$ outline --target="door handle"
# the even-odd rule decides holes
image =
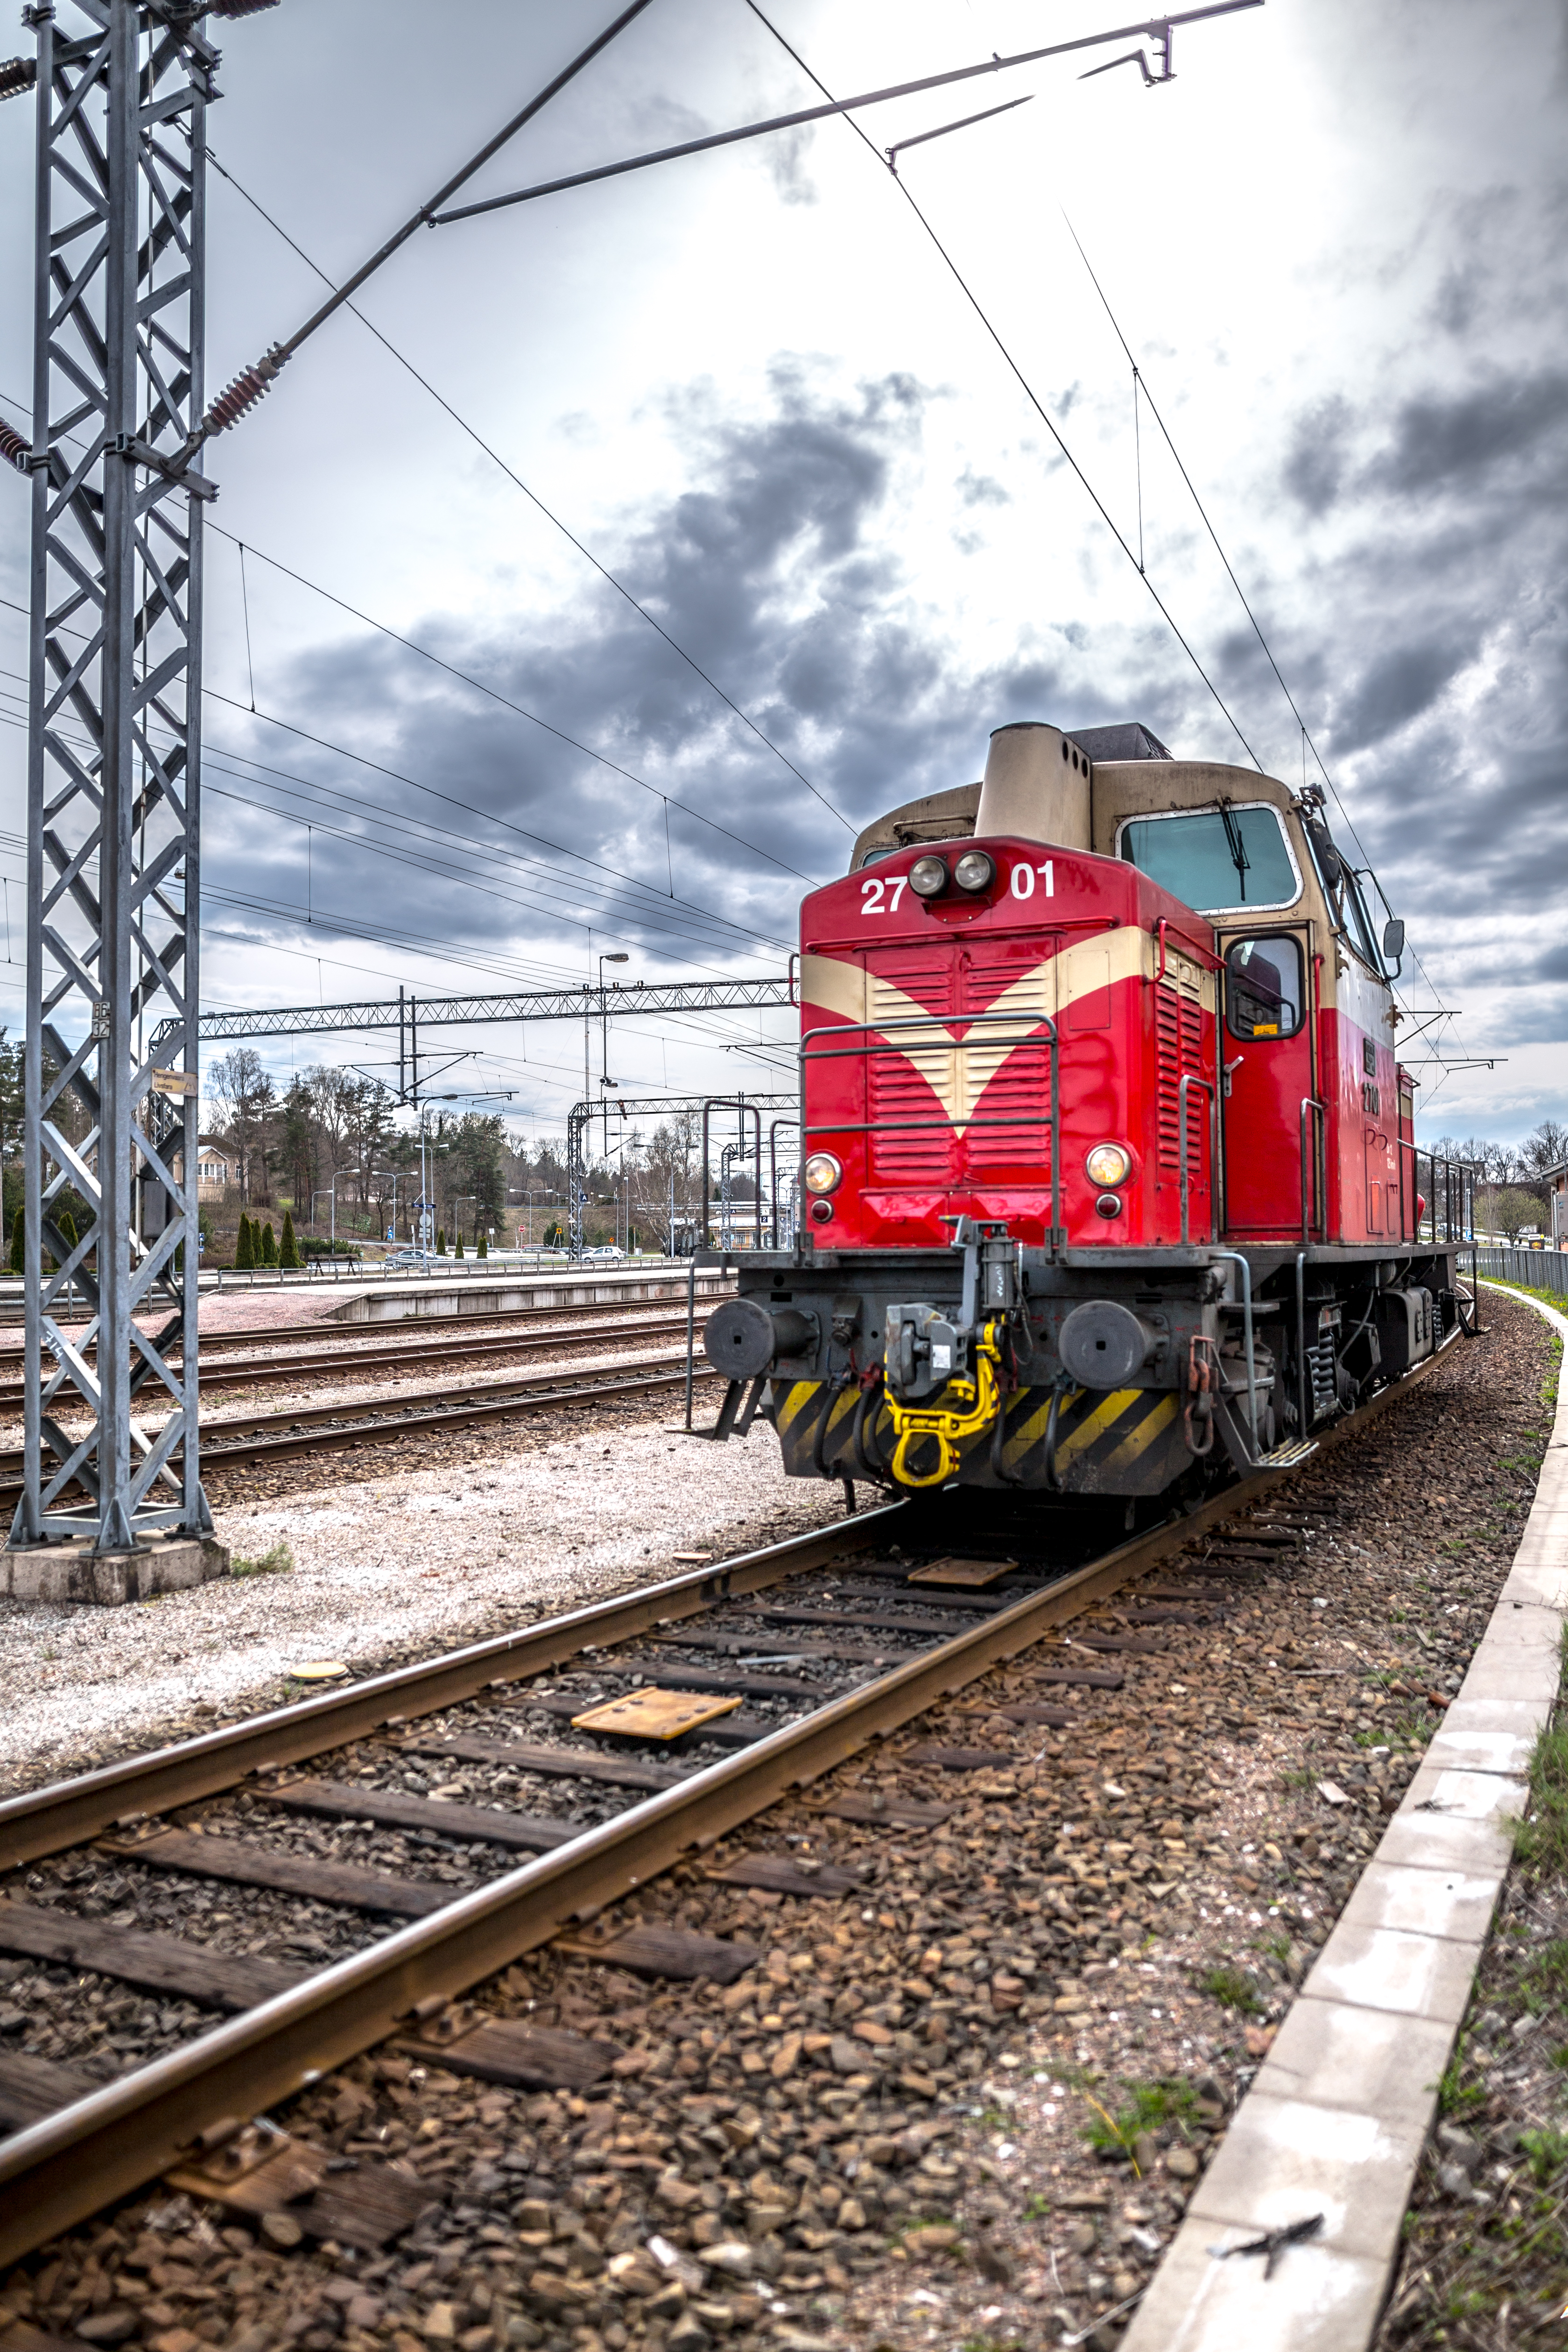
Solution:
[[[1245,1056],[1239,1055],[1233,1060],[1223,1065],[1222,1076],[1223,1083],[1223,1095],[1226,1099],[1230,1098],[1232,1084],[1232,1073],[1242,1066]]]

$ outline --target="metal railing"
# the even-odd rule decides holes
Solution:
[[[802,1158],[810,1157],[811,1137],[962,1129],[965,1136],[976,1129],[1013,1128],[1045,1124],[1049,1129],[1051,1149],[1051,1249],[1060,1248],[1065,1240],[1061,1207],[1060,1042],[1055,1022],[1045,1015],[1021,1017],[1016,1013],[955,1015],[965,1023],[966,1037],[955,1038],[938,1015],[914,1016],[877,1023],[833,1024],[803,1032],[799,1051],[803,1104],[807,1066],[830,1059],[856,1057],[868,1065],[874,1055],[910,1058],[901,1045],[864,1044],[808,1052],[817,1038],[859,1035],[867,1039],[911,1030],[924,1031],[933,1050],[958,1054],[967,1048],[972,1030],[988,1024],[1011,1027],[1017,1044],[1043,1044],[1049,1046],[1049,1108],[1043,1116],[1022,1111],[998,1118],[964,1119],[940,1116],[904,1119],[855,1121],[807,1117],[802,1130]]]
[[[1415,1228],[1416,1241],[1469,1241],[1475,1238],[1475,1193],[1481,1171],[1471,1164],[1444,1159],[1415,1148],[1412,1158],[1414,1185],[1417,1198],[1426,1203]]]
[[[1188,1139],[1188,1089],[1193,1087],[1202,1087],[1208,1099],[1210,1150],[1210,1210],[1208,1241],[1214,1238],[1216,1226],[1213,1191],[1214,1134],[1217,1097],[1214,1084],[1196,1072],[1183,1073],[1177,1088],[1179,1135],[1178,1161],[1178,1184],[1180,1199],[1180,1243],[1185,1246],[1190,1243],[1190,1181]]]
[[[1311,1244],[1312,1219],[1315,1212],[1321,1231],[1326,1232],[1326,1206],[1322,1163],[1322,1140],[1326,1127],[1326,1107],[1320,1099],[1310,1097],[1301,1099],[1300,1113],[1300,1136],[1301,1241],[1303,1247]]]
[[[1560,1297],[1568,1297],[1568,1251],[1480,1244],[1475,1252],[1479,1273],[1535,1289],[1548,1290]]]

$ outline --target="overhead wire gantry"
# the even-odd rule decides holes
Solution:
[[[30,437],[0,418],[0,459],[31,477],[25,1266],[26,1396],[24,1492],[10,1534],[14,1548],[78,1538],[97,1553],[122,1551],[158,1532],[206,1533],[211,1520],[199,1474],[196,1338],[203,513],[216,487],[198,467],[206,441],[251,410],[283,364],[416,230],[714,147],[1143,33],[1169,44],[1172,27],[1262,4],[1228,0],[802,110],[462,207],[451,203],[461,188],[650,5],[632,0],[299,327],[207,404],[204,383],[206,116],[219,60],[202,23],[256,15],[277,0],[32,0],[23,12],[37,54],[0,64],[0,100],[37,91],[33,423]],[[67,1332],[58,1311],[75,1288],[89,1304],[87,1331]],[[138,1419],[138,1404],[163,1414],[155,1433]]]

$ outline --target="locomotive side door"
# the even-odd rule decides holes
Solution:
[[[1237,1236],[1300,1233],[1302,1220],[1302,1105],[1315,1096],[1307,942],[1295,932],[1253,930],[1222,939],[1225,963],[1222,1040],[1226,1231]],[[1306,1119],[1307,1192],[1317,1221],[1316,1134],[1310,1114]]]

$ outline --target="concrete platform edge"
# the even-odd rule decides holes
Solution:
[[[1382,2316],[1416,2166],[1436,2114],[1437,2081],[1455,2044],[1511,1853],[1505,1824],[1521,1805],[1530,1735],[1547,1719],[1558,1692],[1556,1642],[1521,1692],[1518,1670],[1521,1615],[1563,1617],[1568,1605],[1568,1381],[1563,1381],[1531,1510],[1511,1569],[1458,1695],[1248,2092],[1125,2335],[1124,2352],[1365,2352]],[[1220,2261],[1210,2252],[1321,2211],[1326,2223],[1315,2246],[1288,2251],[1266,2284],[1259,2260]],[[1509,1664],[1509,1738],[1464,1741],[1465,1723],[1486,1727],[1499,1657]],[[1568,1316],[1527,1298],[1565,1342]]]

